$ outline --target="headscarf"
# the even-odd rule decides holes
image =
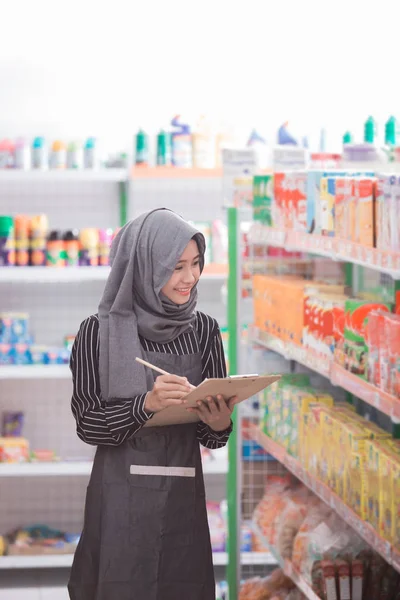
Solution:
[[[144,358],[139,335],[150,341],[161,343],[171,342],[181,334],[193,328],[197,298],[197,285],[192,290],[188,302],[182,305],[173,304],[161,291],[172,275],[177,263],[189,242],[194,238],[199,248],[201,272],[204,266],[205,239],[203,235],[185,220],[168,209],[156,209],[131,220],[120,230],[113,241],[110,254],[111,269],[98,310],[100,326],[100,346],[99,365],[101,393],[104,400],[126,399],[145,392],[152,387],[153,377],[146,368],[135,361],[136,357]]]

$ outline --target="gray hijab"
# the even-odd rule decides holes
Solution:
[[[152,388],[153,376],[147,369],[135,361],[136,357],[143,357],[139,336],[154,342],[164,343],[172,341],[193,326],[197,301],[197,287],[193,288],[189,301],[179,307],[162,294],[161,290],[171,276],[180,257],[191,239],[195,239],[199,249],[201,271],[204,265],[205,240],[203,235],[183,219],[168,209],[158,209],[142,215],[126,224],[118,233],[113,242],[110,255],[111,270],[98,310],[100,326],[100,346],[99,367],[102,398],[107,401],[122,398],[131,398]]]

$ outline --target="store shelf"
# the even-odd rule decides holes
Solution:
[[[106,281],[110,271],[110,267],[66,267],[62,268],[42,267],[0,267],[0,283],[75,283],[101,281]],[[226,280],[227,274],[227,265],[210,264],[205,266],[201,280],[221,282]]]
[[[287,359],[296,361],[325,377],[330,378],[331,362],[330,360],[313,355],[305,350],[303,347],[289,342],[285,342],[278,338],[260,330],[258,328],[252,327],[250,331],[250,338],[252,342],[280,354]]]
[[[0,170],[0,182],[63,182],[118,182],[127,180],[129,172],[125,169],[111,169],[87,170],[50,170],[46,171],[32,170],[20,170],[16,169]]]
[[[319,596],[315,594],[311,587],[307,582],[293,567],[291,562],[280,557],[276,550],[269,545],[261,530],[257,525],[253,523],[253,530],[256,535],[261,541],[270,554],[288,577],[293,581],[301,592],[310,600],[320,600]]]
[[[394,419],[400,419],[400,399],[397,398],[381,390],[372,384],[351,373],[335,363],[326,359],[313,355],[300,346],[285,342],[254,327],[251,330],[251,338],[252,342],[261,346],[279,353],[287,359],[298,362],[330,380],[333,385],[341,387],[350,393]]]
[[[323,501],[329,506],[349,525],[378,553],[390,564],[400,572],[400,561],[397,554],[388,542],[381,538],[378,534],[369,524],[364,521],[335,494],[330,488],[306,471],[299,462],[299,461],[288,454],[284,448],[272,440],[257,427],[251,428],[251,435],[261,446],[281,463],[310,489]]]
[[[17,365],[7,366],[0,366],[0,379],[18,379],[16,380],[25,379],[71,379],[71,372],[68,365]]]
[[[256,223],[251,230],[251,239],[253,243],[264,244],[284,248],[288,251],[300,251],[320,255],[335,260],[348,262],[389,274],[393,279],[400,280],[400,253],[385,251],[363,246],[350,241],[340,240],[333,237],[326,237],[288,230],[278,230]]]
[[[0,477],[32,477],[43,476],[47,477],[52,476],[89,476],[92,469],[92,461],[72,461],[68,462],[49,462],[15,463],[0,463]]]
[[[107,267],[67,267],[63,268],[41,267],[0,267],[0,283],[69,283],[101,281],[105,281],[109,275],[110,269]]]
[[[393,396],[381,390],[372,384],[351,373],[335,363],[331,364],[330,377],[332,384],[341,387],[352,394],[394,419],[400,419],[400,399]]]
[[[92,461],[56,461],[54,462],[8,463],[0,463],[0,477],[34,477],[43,476],[47,477],[72,476],[90,476],[92,468]],[[203,462],[203,471],[205,475],[221,475],[227,473],[227,461],[225,457],[221,459],[217,456],[213,460],[208,459]]]
[[[48,555],[24,556],[8,556],[0,557],[0,569],[25,569],[48,568],[60,568],[64,567],[69,568],[72,564],[73,554],[46,554]],[[241,557],[241,561],[243,565],[272,565],[276,564],[275,558],[269,553],[243,553]],[[215,566],[226,566],[228,563],[228,556],[226,552],[213,553],[213,562]]]
[[[161,167],[133,167],[131,170],[131,178],[134,179],[203,179],[222,178],[222,169],[209,169],[189,168],[165,167],[159,166]]]

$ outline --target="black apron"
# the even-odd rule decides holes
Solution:
[[[143,428],[120,446],[98,446],[87,491],[83,531],[75,555],[68,587],[71,600],[215,600],[215,583],[200,450],[195,424]],[[148,361],[169,372],[186,377],[194,385],[199,385],[202,377],[201,353],[179,356],[171,354],[147,352]]]

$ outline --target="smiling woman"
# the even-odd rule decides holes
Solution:
[[[185,249],[179,260],[171,277],[162,289],[162,293],[173,302],[177,304],[183,304],[187,302],[192,290],[199,280],[201,273],[199,248],[195,240],[191,240]]]
[[[190,424],[142,428],[157,412],[182,403],[190,388],[189,383],[196,386],[205,379],[227,377],[219,327],[215,319],[196,310],[198,281],[204,266],[205,241],[203,235],[173,212],[161,209],[143,215],[125,225],[114,239],[110,256],[111,270],[99,308],[99,313],[83,321],[70,357],[74,386],[72,404],[79,437],[87,443],[98,445],[86,500],[84,528],[74,559],[69,587],[71,600],[110,600],[134,598],[138,600],[174,600],[185,597],[194,600],[215,600],[215,585],[199,443],[209,448],[219,448],[227,443],[231,430],[231,416],[235,399],[227,403],[219,398],[208,398],[196,411],[200,422]],[[137,356],[171,374],[158,376],[135,361]]]

